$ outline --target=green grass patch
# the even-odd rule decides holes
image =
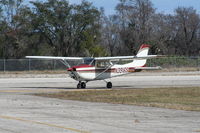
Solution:
[[[190,88],[186,87],[188,88],[157,88],[135,89],[123,89],[101,90],[83,90],[69,91],[65,91],[57,93],[46,93],[36,94],[34,95],[41,96],[55,98],[70,100],[86,101],[91,102],[98,102],[109,103],[120,104],[137,105],[141,106],[158,107],[165,108],[182,110],[195,111],[200,111],[200,87],[194,87]]]

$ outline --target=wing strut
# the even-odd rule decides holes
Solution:
[[[110,65],[102,72],[96,76],[97,77],[93,79],[95,80],[96,79],[104,73],[114,65],[112,64]]]
[[[68,62],[64,59],[63,59],[59,61],[61,61],[61,63],[63,63],[66,67],[70,68],[71,67]]]

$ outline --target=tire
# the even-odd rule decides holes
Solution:
[[[81,88],[81,84],[79,82],[77,85],[77,89],[80,89]]]
[[[110,82],[107,83],[107,88],[112,88],[112,83]]]
[[[81,82],[81,88],[84,88],[82,89],[86,88],[86,83],[85,82]]]

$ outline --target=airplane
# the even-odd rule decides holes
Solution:
[[[149,49],[150,49],[150,45],[146,44],[142,44],[136,56],[124,56],[104,57],[64,57],[44,56],[26,56],[26,58],[37,59],[45,59],[60,60],[67,68],[68,73],[69,71],[69,76],[75,80],[78,81],[77,88],[78,89],[82,88],[86,88],[86,83],[97,80],[102,80],[106,82],[106,87],[108,88],[112,88],[112,82],[109,82],[105,80],[110,78],[115,77],[121,76],[136,72],[139,72],[143,70],[158,70],[162,68],[160,66],[154,67],[146,67],[147,58],[148,59],[162,57],[162,55],[148,55]],[[69,61],[83,61],[83,64],[81,64],[77,66],[70,66]],[[120,61],[129,61],[130,63],[123,64],[119,64]]]

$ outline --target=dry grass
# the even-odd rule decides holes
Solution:
[[[195,87],[191,88],[159,88],[137,89],[123,89],[101,90],[91,90],[67,91],[56,93],[48,93],[36,94],[34,95],[41,96],[63,99],[74,100],[84,101],[95,102],[111,103],[118,104],[122,104],[137,105],[141,106],[158,107],[165,108],[182,110],[195,111],[200,111],[200,88],[198,87]]]

